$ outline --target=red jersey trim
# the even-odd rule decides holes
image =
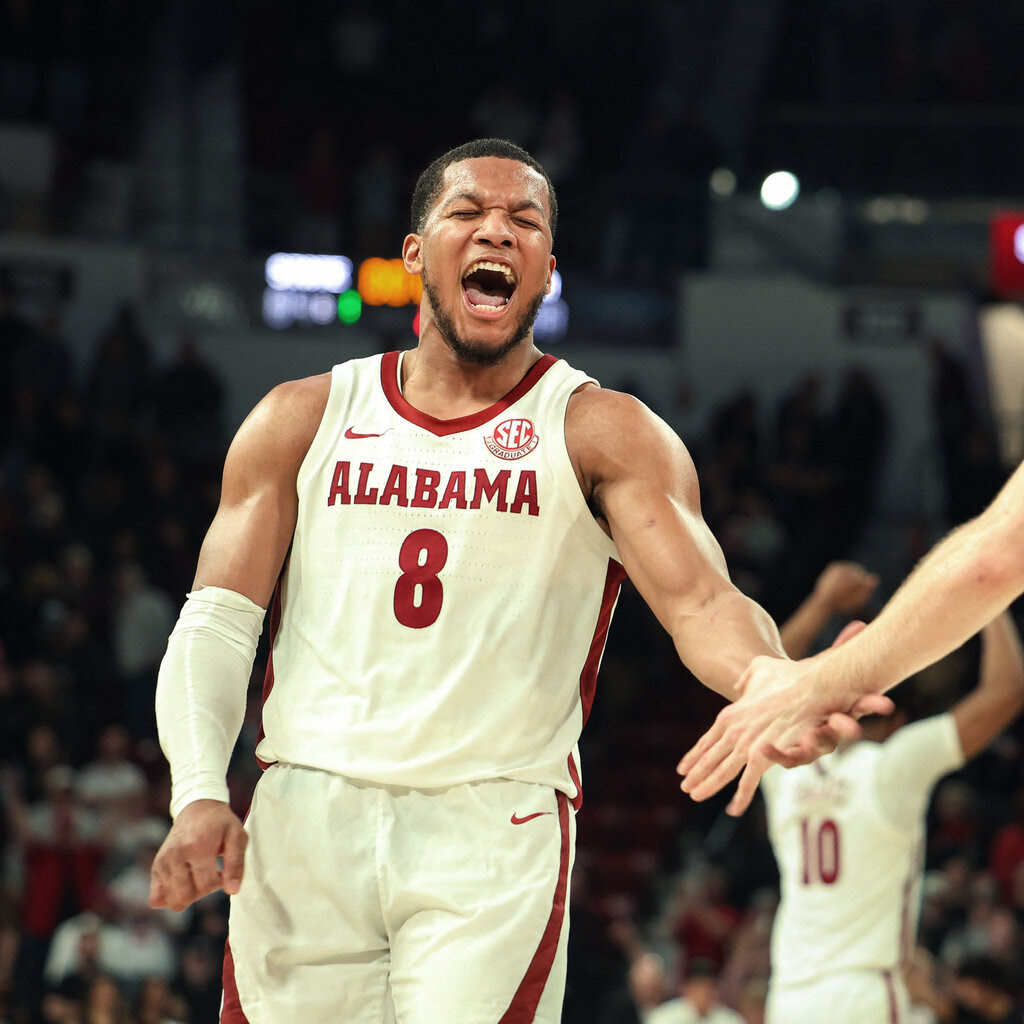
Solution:
[[[565,916],[570,856],[569,799],[563,792],[556,792],[561,842],[559,873],[553,898],[551,912],[536,950],[511,1002],[497,1024],[532,1024],[555,959]]]
[[[580,676],[580,693],[582,709],[582,725],[585,726],[590,714],[596,691],[597,677],[607,638],[608,631],[621,586],[627,575],[623,567],[615,558],[609,560],[601,603],[590,648]],[[576,786],[577,796],[571,801],[578,812],[582,806],[582,792],[578,770],[571,754],[568,765],[571,778]]]
[[[583,715],[582,722],[584,726],[588,720],[595,694],[598,673],[612,616],[622,583],[626,577],[625,569],[616,559],[609,559],[600,608],[590,648],[580,678],[580,691]]]
[[[445,436],[479,427],[523,397],[558,359],[551,355],[545,355],[538,359],[519,382],[506,395],[491,406],[476,413],[452,419],[440,419],[421,412],[407,402],[401,392],[398,383],[398,369],[399,351],[393,351],[383,354],[381,365],[381,384],[388,402],[400,416],[438,436]]]
[[[581,781],[579,771],[571,752],[567,760],[567,767],[571,780],[576,788],[576,796],[571,799],[573,808],[577,813],[582,808],[583,800]]]
[[[223,996],[220,1017],[220,1024],[249,1024],[247,1017],[241,1007],[235,979],[235,970],[229,940],[225,940],[222,978]]]
[[[281,582],[280,577],[275,587],[271,608],[269,630],[269,651],[262,694],[261,707],[265,706],[273,688],[275,680],[273,657],[274,642],[279,628],[282,616],[282,607]],[[261,713],[261,719],[257,735],[257,747],[265,735]],[[273,762],[264,762],[257,757],[257,762],[264,771]]]

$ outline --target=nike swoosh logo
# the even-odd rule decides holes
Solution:
[[[360,433],[353,431],[351,426],[344,431],[344,437],[348,439],[363,439],[383,436],[383,433]]]
[[[519,825],[529,821],[540,816],[552,814],[554,812],[535,812],[519,818],[515,812],[511,817],[511,823],[514,825]]]

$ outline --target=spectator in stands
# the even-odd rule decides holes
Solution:
[[[140,431],[150,394],[152,379],[152,361],[149,344],[139,325],[134,310],[126,304],[120,307],[113,322],[100,338],[89,371],[86,386],[87,407],[98,435],[107,445],[132,447]]]
[[[113,630],[115,664],[122,690],[127,728],[134,741],[156,737],[154,704],[157,672],[178,610],[165,592],[149,583],[141,566],[132,561],[120,565],[115,572],[114,583],[117,601],[114,609]]]
[[[1015,995],[1015,983],[1013,975],[1007,965],[990,956],[978,955],[964,960],[957,966],[953,988],[958,1009],[953,1024],[1020,1024],[1022,1017],[1022,1005]]]
[[[718,986],[719,969],[712,961],[699,958],[688,963],[686,976],[679,988],[679,996],[664,1003],[652,1011],[647,1019],[647,1024],[744,1024],[743,1018],[735,1011],[722,1004],[719,997]]]
[[[39,801],[25,805],[15,781],[10,775],[3,779],[3,797],[10,828],[21,859],[24,876],[21,916],[22,935],[16,977],[15,1003],[24,1009],[36,1006],[42,994],[43,971],[49,943],[59,923],[67,916],[94,907],[98,894],[98,875],[104,854],[99,818],[77,801],[74,791],[74,771],[66,765],[58,765],[49,769],[45,777],[45,797]]]
[[[222,460],[224,444],[224,387],[220,375],[202,355],[194,337],[187,333],[182,337],[174,362],[156,377],[153,395],[156,436],[165,443],[171,456],[187,464]]]

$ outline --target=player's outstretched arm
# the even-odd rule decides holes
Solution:
[[[737,695],[736,684],[752,658],[762,653],[785,657],[776,626],[766,611],[732,585],[720,547],[702,517],[696,470],[684,445],[671,429],[640,402],[630,396],[604,389],[586,388],[572,397],[566,419],[567,442],[584,490],[599,521],[612,536],[629,577],[673,640],[681,659],[703,683],[732,700]]]
[[[236,893],[241,882],[246,837],[240,821],[228,806],[227,767],[244,715],[248,683],[266,608],[283,565],[297,518],[297,473],[320,421],[329,388],[329,375],[281,385],[259,403],[236,434],[225,463],[220,504],[202,546],[194,584],[173,631],[158,676],[156,704],[160,742],[171,768],[173,826],[153,862],[150,904],[178,910],[216,888]]]
[[[744,771],[729,813],[740,814],[750,802],[761,774],[773,763],[798,764],[814,758],[815,734],[824,720],[845,727],[846,719],[829,716],[886,710],[877,695],[956,648],[991,620],[1024,590],[1024,466],[1018,468],[991,504],[979,517],[953,531],[918,566],[871,624],[846,644],[796,664],[756,658],[740,683],[744,697],[721,714],[712,727],[680,762],[679,771],[687,776],[683,788],[697,800],[708,798]]]

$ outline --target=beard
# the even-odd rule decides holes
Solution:
[[[455,329],[453,317],[442,305],[440,298],[432,286],[424,269],[422,276],[423,290],[426,295],[431,309],[433,320],[446,344],[458,359],[484,367],[495,366],[502,362],[529,334],[545,297],[545,291],[541,291],[532,299],[514,324],[512,334],[495,348],[490,343],[461,337]]]

